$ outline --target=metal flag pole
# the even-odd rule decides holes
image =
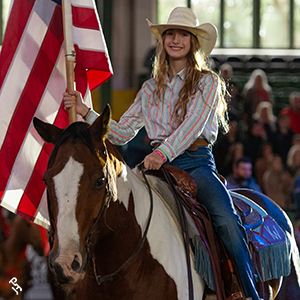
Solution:
[[[71,0],[62,0],[63,25],[64,33],[65,56],[66,67],[67,85],[67,91],[69,92],[75,90],[74,68],[75,56],[75,52],[73,40],[72,17]],[[70,124],[77,121],[77,114],[76,105],[75,105],[69,109],[69,122]]]

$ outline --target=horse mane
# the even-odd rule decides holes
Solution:
[[[71,124],[62,132],[60,138],[55,142],[54,147],[49,159],[49,163],[54,157],[55,159],[58,150],[62,144],[69,140],[74,144],[78,143],[82,143],[88,147],[92,153],[94,153],[97,157],[97,154],[94,145],[92,141],[91,136],[88,130],[89,125],[83,122],[75,122]]]

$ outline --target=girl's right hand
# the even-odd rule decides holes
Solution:
[[[78,91],[72,91],[70,92],[64,92],[63,94],[63,98],[65,109],[67,110],[72,107],[76,104],[76,109],[78,114],[82,116],[85,116],[89,109],[89,108],[83,101],[81,93]]]

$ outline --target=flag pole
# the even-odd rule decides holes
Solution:
[[[70,92],[75,90],[74,85],[75,85],[74,72],[75,52],[73,40],[72,17],[71,0],[62,0],[62,7],[63,23],[64,35],[65,57],[66,68],[67,84],[67,91]],[[70,124],[77,121],[77,114],[76,105],[75,105],[69,109],[69,122]]]

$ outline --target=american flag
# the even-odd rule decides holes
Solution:
[[[68,126],[68,113],[64,110],[62,102],[62,94],[66,89],[65,58],[61,0],[13,0],[0,55],[0,190],[1,206],[46,228],[49,226],[45,187],[42,177],[46,169],[48,158],[53,146],[43,143],[33,126],[32,121],[34,116],[63,128]],[[96,88],[112,76],[112,69],[94,0],[71,0],[73,21],[73,36],[76,55],[75,71],[76,90],[81,92],[86,103],[91,104],[91,98],[90,91]]]

